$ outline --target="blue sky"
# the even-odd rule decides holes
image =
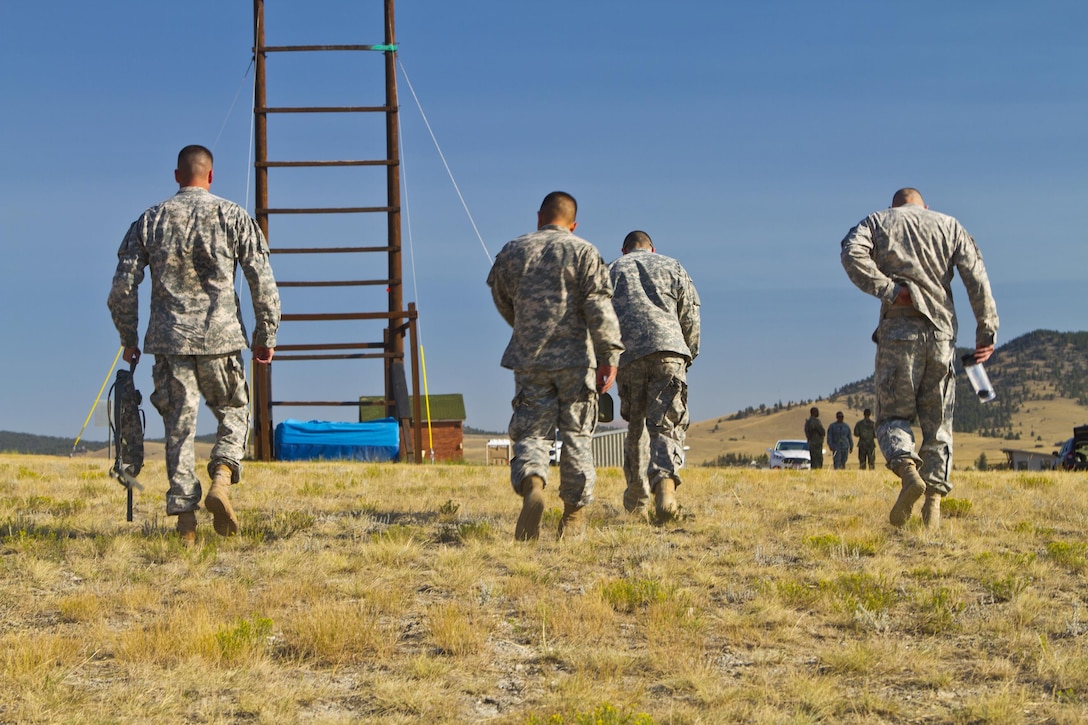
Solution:
[[[396,16],[399,56],[480,233],[481,243],[443,167],[403,75],[399,76],[406,203],[405,300],[418,302],[430,393],[464,393],[469,425],[499,431],[507,423],[513,376],[498,365],[509,332],[492,306],[485,280],[492,256],[509,240],[532,229],[539,200],[550,190],[565,189],[580,200],[579,232],[612,260],[628,230],[643,229],[690,270],[703,298],[703,347],[690,378],[692,420],[711,419],[749,405],[816,397],[871,374],[877,302],[852,288],[838,260],[839,241],[851,226],[906,184],[920,188],[931,207],[958,217],[980,244],[1002,317],[998,344],[1035,329],[1086,330],[1083,299],[1088,219],[1088,52],[1084,43],[1088,6],[1081,2],[642,2],[399,2]],[[6,258],[0,269],[2,332],[0,429],[69,436],[77,434],[119,346],[105,303],[120,237],[143,209],[175,192],[172,173],[178,149],[191,142],[215,147],[215,193],[252,207],[250,71],[252,2],[83,2],[6,4],[0,17],[0,131],[7,142],[0,173],[0,233]],[[287,105],[381,102],[381,60],[376,55],[333,62],[279,61],[268,70],[270,101]],[[380,2],[271,2],[266,17],[269,44],[381,43]],[[269,133],[274,158],[359,157],[385,140],[362,122],[332,122],[319,133],[286,122]],[[380,393],[380,371],[357,364],[310,368],[284,362],[274,370],[275,397],[326,393],[337,398]],[[272,192],[337,203],[372,182],[334,176],[272,179]],[[974,322],[958,280],[962,343],[970,344]],[[277,418],[350,416],[350,411],[276,411]],[[137,370],[137,386],[150,394],[150,364]],[[149,435],[161,435],[161,422],[147,403]],[[294,310],[340,300],[301,301],[284,296]],[[273,219],[272,244],[289,236]],[[105,428],[91,427],[85,437],[104,440]],[[201,432],[215,426],[205,410]]]

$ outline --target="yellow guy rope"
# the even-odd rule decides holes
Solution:
[[[425,415],[427,423],[428,439],[428,448],[431,452],[433,463],[433,455],[434,451],[433,436],[429,398],[424,348],[421,342],[419,346],[420,352],[420,361],[423,378],[423,384],[424,400],[426,411]]]
[[[74,442],[71,456],[74,453],[83,434],[90,421],[103,393],[107,386],[114,369],[124,350],[123,344],[119,349],[111,365],[104,381],[86,418],[81,429]]]

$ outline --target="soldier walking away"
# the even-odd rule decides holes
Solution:
[[[680,484],[679,470],[685,462],[684,443],[689,422],[686,371],[698,354],[700,334],[700,300],[689,274],[677,260],[657,253],[648,233],[633,230],[623,241],[622,256],[610,264],[609,271],[614,290],[612,303],[619,321],[624,350],[620,358],[617,384],[621,401],[621,417],[628,422],[624,454],[625,493],[623,499],[624,508],[638,518],[647,519],[650,494],[654,495],[657,520],[662,522],[676,517],[678,510],[675,493]]]
[[[973,239],[955,218],[929,210],[917,189],[903,188],[894,193],[891,207],[869,215],[850,230],[841,243],[841,261],[850,279],[859,289],[881,300],[879,324],[872,338],[877,345],[875,371],[877,440],[889,467],[902,481],[901,491],[888,517],[897,528],[909,521],[914,503],[925,495],[921,518],[929,529],[939,526],[941,498],[951,490],[955,385],[953,368],[957,323],[951,288],[954,271],[960,273],[976,322],[974,359],[981,364],[992,355],[999,318],[982,257]],[[922,433],[922,444],[916,453],[911,421],[916,418]]]
[[[866,408],[863,412],[863,419],[856,422],[853,433],[856,438],[859,461],[859,468],[873,470],[875,465],[876,431],[874,422],[871,417],[872,409]]]
[[[810,416],[806,421],[804,425],[804,431],[810,453],[811,469],[822,469],[823,465],[823,448],[825,437],[825,430],[823,425],[819,419],[819,411],[817,407],[810,408]]]
[[[848,458],[853,449],[853,437],[849,427],[844,421],[844,413],[840,410],[836,415],[836,421],[827,427],[827,443],[833,454],[833,469],[838,470],[845,470]]]
[[[237,267],[241,268],[248,284],[256,319],[252,343],[253,360],[267,365],[273,357],[280,316],[280,300],[270,265],[268,244],[255,221],[238,205],[209,193],[213,177],[213,154],[204,146],[190,145],[180,151],[174,176],[180,190],[172,197],[146,210],[130,227],[121,244],[108,304],[124,348],[123,359],[134,365],[142,356],[138,343],[138,289],[148,266],[152,272],[150,316],[143,351],[154,354],[152,403],[164,419],[168,489],[166,500],[167,516],[177,516],[176,528],[185,547],[194,545],[202,486],[195,472],[194,440],[200,395],[218,420],[217,437],[207,466],[212,482],[203,504],[212,513],[214,530],[223,537],[238,534],[238,522],[229,497],[230,484],[239,482],[248,431],[248,394],[241,351],[248,343],[234,286]]]
[[[619,326],[611,301],[612,287],[604,260],[592,243],[575,236],[577,205],[572,195],[557,191],[546,195],[537,214],[537,230],[507,243],[497,256],[487,279],[496,307],[513,331],[500,364],[514,371],[515,388],[509,432],[512,442],[511,485],[524,500],[515,531],[516,540],[538,540],[549,468],[549,453],[557,427],[562,445],[559,467],[559,496],[564,505],[558,536],[576,533],[584,529],[583,508],[592,502],[596,476],[591,441],[598,416],[598,395],[612,387],[622,347]]]

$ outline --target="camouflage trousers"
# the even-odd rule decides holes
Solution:
[[[859,465],[860,469],[874,469],[875,465],[875,452],[876,446],[874,441],[866,443],[859,442],[857,447],[858,453]]]
[[[222,355],[202,355],[192,356],[156,355],[153,371],[154,391],[149,398],[164,420],[166,464],[169,483],[166,512],[171,515],[197,510],[202,496],[201,483],[195,472],[195,452],[196,420],[201,394],[218,421],[217,437],[211,453],[208,469],[210,474],[219,464],[231,468],[233,483],[240,478],[240,462],[244,456],[249,424],[248,407],[249,398],[241,352]]]
[[[876,418],[877,441],[890,469],[906,458],[914,459],[924,480],[943,495],[949,493],[953,443],[952,425],[955,399],[954,359],[954,341],[940,338],[932,324],[924,317],[908,312],[891,315],[882,320],[875,335],[877,350],[875,366]],[[912,423],[916,419],[922,433],[922,443],[916,454]]]
[[[515,370],[515,396],[512,402],[513,412],[509,426],[509,434],[513,443],[513,457],[511,461],[511,482],[515,492],[520,495],[522,481],[529,475],[539,476],[547,482],[549,470],[549,453],[558,427],[562,448],[559,463],[559,497],[566,504],[585,506],[592,502],[596,475],[591,443],[598,416],[598,399],[594,369],[567,368],[558,370]]]
[[[650,496],[662,478],[672,478],[680,485],[679,470],[685,463],[684,443],[689,422],[686,375],[688,362],[685,357],[668,353],[659,353],[640,358],[619,368],[617,379],[618,390],[621,401],[620,416],[629,423],[624,450],[624,470],[626,485],[623,502],[627,512],[648,505]]]
[[[823,452],[824,438],[807,440],[808,448],[810,455],[810,464],[812,469],[823,469]]]

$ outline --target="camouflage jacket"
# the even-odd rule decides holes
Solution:
[[[497,309],[514,331],[500,363],[506,368],[524,370],[553,370],[572,367],[594,368],[600,365],[617,365],[622,348],[619,324],[611,303],[612,288],[604,261],[594,246],[559,226],[547,225],[538,230],[507,243],[497,256],[487,279]]]
[[[858,441],[859,446],[863,445],[870,445],[874,443],[876,438],[875,425],[875,420],[863,418],[857,421],[854,427],[854,434]]]
[[[825,431],[824,427],[819,419],[814,417],[810,417],[806,419],[804,429],[806,440],[810,443],[815,443],[822,444],[825,437]]]
[[[862,291],[882,299],[881,320],[898,294],[900,284],[909,289],[914,305],[936,328],[939,339],[955,340],[957,332],[957,323],[951,288],[953,273],[958,270],[966,290],[976,321],[975,346],[993,345],[998,325],[996,307],[981,255],[973,239],[956,219],[915,204],[909,204],[872,213],[852,228],[841,243],[841,261],[851,281]]]
[[[256,320],[253,345],[274,348],[280,317],[280,299],[270,265],[268,245],[255,221],[239,206],[198,187],[184,187],[174,196],[147,210],[131,225],[120,246],[117,266],[107,303],[124,347],[138,347],[138,288],[149,265],[152,277],[150,315],[143,352],[154,354],[215,355],[238,351],[247,346],[247,337],[235,288],[236,269],[240,266],[248,283]]]
[[[674,259],[645,249],[635,249],[609,264],[609,273],[614,290],[613,305],[619,320],[624,350],[620,359],[621,366],[656,352],[670,352],[686,357],[690,362],[698,355],[700,335],[700,300],[691,278],[681,264]]]

